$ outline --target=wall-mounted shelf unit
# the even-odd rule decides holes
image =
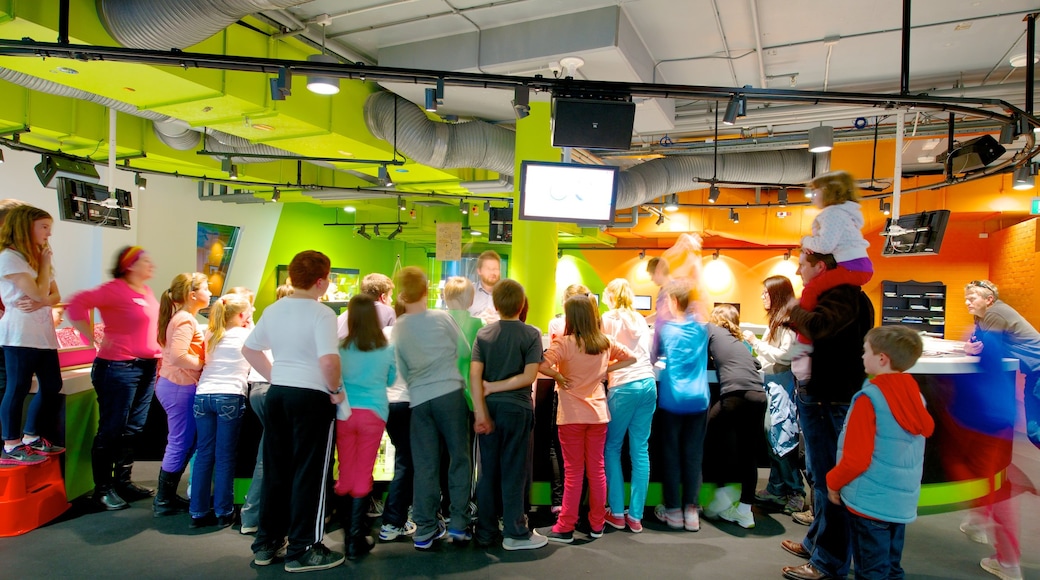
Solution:
[[[941,282],[920,282],[912,281],[882,281],[881,325],[905,325],[917,331],[924,331],[926,335],[938,338],[945,338],[946,285]]]

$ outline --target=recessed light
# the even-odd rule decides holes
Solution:
[[[483,235],[481,231],[470,229],[471,236],[481,236]]]
[[[253,124],[251,128],[262,131],[273,131],[276,127],[266,124]]]
[[[1021,68],[1027,65],[1028,61],[1028,56],[1025,52],[1011,56],[1009,60],[1010,65],[1015,68]],[[1034,55],[1033,62],[1034,64],[1040,61],[1040,56]]]
[[[342,150],[338,150],[337,153],[342,156],[345,157],[352,157],[355,155],[351,152]]]
[[[63,66],[59,66],[51,70],[52,73],[61,74],[65,74],[76,75],[79,71],[75,69]]]
[[[344,207],[344,212],[348,213],[352,213],[356,212],[356,208],[353,206],[348,206]]]

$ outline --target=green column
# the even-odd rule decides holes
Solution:
[[[555,284],[555,274],[557,259],[558,228],[555,223],[518,220],[520,169],[522,160],[561,161],[560,150],[551,146],[551,105],[546,102],[532,102],[529,116],[517,121],[515,166],[514,215],[509,275],[524,286],[529,302],[528,323],[547,331],[549,321],[554,316]]]

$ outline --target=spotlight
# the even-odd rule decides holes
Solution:
[[[366,239],[371,240],[371,235],[367,233],[366,232],[366,226],[363,225],[357,230],[356,234]]]
[[[512,104],[516,118],[519,120],[528,117],[530,114],[529,95],[529,88],[525,85],[515,87],[514,92],[514,99],[512,100]]]
[[[278,188],[274,188],[272,194],[271,201],[276,203],[281,200],[280,199],[281,193],[279,189]]]
[[[386,187],[390,187],[394,185],[389,173],[388,169],[386,165],[381,165],[378,170],[378,180],[381,186]]]
[[[746,97],[742,94],[734,94],[728,103],[723,119],[723,124],[730,126],[734,125],[738,117],[744,117],[746,114]]]
[[[780,189],[778,196],[778,202],[779,206],[784,207],[788,204],[788,195],[787,188],[785,187]]]
[[[783,258],[785,261],[789,261],[791,257],[791,251],[789,248],[784,254]]]
[[[663,213],[661,213],[656,221],[656,225],[660,226],[661,225],[665,222],[665,218]]]
[[[731,208],[729,214],[729,218],[733,223],[738,224],[739,222],[739,215],[735,210]]]
[[[483,208],[485,212],[489,212],[491,208],[490,201],[485,201],[483,205]]]
[[[221,171],[225,173],[230,173],[232,168],[232,162],[229,156],[221,160]]]
[[[884,199],[879,199],[879,209],[883,215],[890,215],[891,211],[891,207],[890,203],[884,201]]]
[[[437,112],[437,100],[436,89],[432,87],[425,89],[425,105],[424,107],[427,112]]]
[[[720,255],[720,250],[716,249],[713,253],[712,255],[712,259],[714,260],[718,260]]]
[[[679,205],[677,197],[677,194],[672,194],[668,196],[668,199],[664,207],[665,210],[671,212],[677,211],[679,209]]]
[[[147,186],[147,182],[146,178],[139,173],[135,173],[135,183],[140,191],[145,191]],[[0,156],[0,162],[2,162],[2,156]]]
[[[819,126],[809,130],[808,135],[809,151],[813,153],[822,153],[832,150],[833,146],[833,127],[827,126]]]
[[[269,79],[271,96],[271,100],[285,100],[287,96],[291,96],[291,73],[287,68],[283,67],[279,69],[277,77]]]
[[[388,235],[388,240],[393,240],[398,234],[402,233],[403,229],[403,225],[399,224],[398,225],[398,226],[392,233]]]
[[[399,210],[404,211],[408,210],[407,209],[406,203],[403,201],[402,197],[398,196],[397,199],[397,203]]]
[[[1001,126],[998,143],[1003,144],[1010,144],[1014,142],[1016,135],[1017,123],[1013,122]]]
[[[237,180],[238,178],[238,173],[237,166],[233,164],[232,163],[228,172],[229,178],[233,180]]]
[[[311,92],[322,95],[332,95],[337,94],[340,90],[338,78],[316,74],[312,74],[307,76],[307,87]],[[307,57],[308,63],[323,64],[339,64],[339,60],[334,56],[326,54],[314,54]]]
[[[377,223],[374,227],[374,234],[376,237],[380,237],[380,233],[379,226]]]
[[[709,192],[708,203],[716,203],[720,195],[720,191],[718,187],[713,183],[710,187]]]
[[[639,260],[641,260],[645,259],[646,255],[646,251],[645,249],[641,249],[638,255]]]
[[[1018,190],[1026,190],[1034,188],[1034,178],[1030,170],[1030,166],[1027,164],[1019,167],[1014,170],[1013,189]]]
[[[465,200],[460,200],[460,204],[459,207],[460,211],[463,215],[467,215],[468,213],[468,205]]]

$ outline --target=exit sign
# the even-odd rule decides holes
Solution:
[[[1030,215],[1040,215],[1040,197],[1034,197],[1031,202],[1031,206]]]

